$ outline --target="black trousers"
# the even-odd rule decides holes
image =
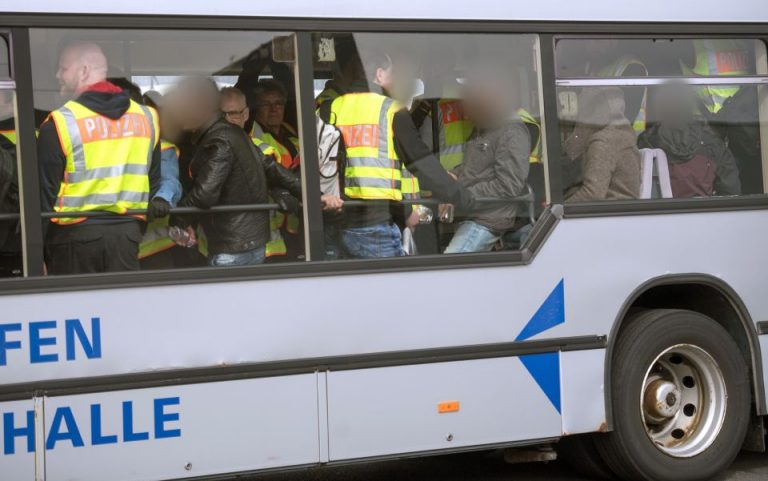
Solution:
[[[67,226],[50,225],[45,248],[45,254],[48,273],[54,275],[111,272],[139,270],[138,249],[142,237],[141,224],[137,221],[102,223],[87,222]]]

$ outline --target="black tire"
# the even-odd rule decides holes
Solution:
[[[636,314],[620,334],[614,349],[611,377],[611,398],[614,425],[611,433],[595,438],[595,445],[610,469],[622,479],[644,481],[697,481],[709,479],[728,467],[737,455],[746,435],[750,413],[750,385],[745,364],[739,348],[726,330],[712,319],[696,312],[680,310],[648,310]],[[665,452],[651,441],[644,423],[641,399],[647,374],[655,359],[666,350],[679,345],[690,345],[704,351],[716,363],[724,383],[726,396],[724,401],[717,405],[725,405],[719,432],[714,430],[698,431],[698,427],[690,432],[710,433],[711,444],[703,444],[699,453],[692,451],[690,457],[674,456]]]
[[[613,480],[616,478],[614,474],[603,460],[595,445],[594,436],[598,436],[601,434],[583,434],[564,437],[558,442],[557,447],[558,457],[579,474],[594,480]]]

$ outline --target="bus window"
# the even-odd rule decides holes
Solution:
[[[759,128],[767,115],[765,83],[768,68],[765,43],[755,40],[705,39],[586,39],[559,39],[556,48],[558,98],[563,152],[562,167],[565,202],[639,199],[758,195],[765,192],[764,183],[768,154],[761,146],[768,134]]]
[[[277,38],[283,51],[293,45],[290,35],[273,32],[33,29],[30,33],[35,108],[50,116],[41,126],[38,145],[45,230],[45,256],[49,275],[190,267],[247,265],[304,260],[304,240],[300,209],[299,143],[296,122],[293,55],[289,52],[272,53]]]
[[[544,157],[541,142],[540,80],[536,64],[538,38],[534,35],[495,35],[318,33],[314,35],[314,75],[319,118],[337,128],[344,142],[345,164],[341,167],[332,162],[321,165],[325,212],[324,227],[327,259],[382,257],[519,249],[532,226],[540,201],[545,198]]]
[[[17,168],[17,141],[14,106],[14,91],[10,89],[4,89],[0,81],[0,277],[17,277],[23,274],[21,231],[19,215],[19,190]]]

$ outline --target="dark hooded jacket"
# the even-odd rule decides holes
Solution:
[[[715,166],[714,195],[739,195],[741,191],[741,184],[738,167],[735,159],[724,142],[707,127],[703,122],[693,121],[679,124],[663,123],[655,124],[641,134],[638,140],[638,147],[645,148],[663,149],[670,165],[686,163],[699,153],[714,162]]]

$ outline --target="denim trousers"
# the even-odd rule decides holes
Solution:
[[[222,253],[216,254],[209,258],[209,266],[219,267],[242,266],[263,264],[265,259],[265,247],[264,246],[248,251],[236,253]]]
[[[464,221],[459,226],[446,249],[444,253],[456,253],[479,252],[490,251],[499,239],[499,235],[481,224],[471,221]]]
[[[384,223],[366,227],[346,228],[342,231],[342,244],[346,255],[351,258],[363,258],[396,257],[404,255],[402,247],[401,233],[397,225],[389,223]]]

